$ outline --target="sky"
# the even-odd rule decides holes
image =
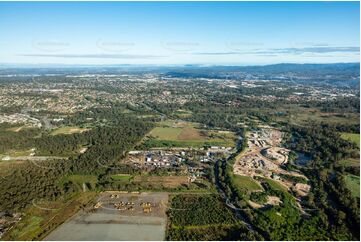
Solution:
[[[0,2],[0,63],[15,64],[85,64],[89,65],[140,64],[170,65],[187,64],[220,65],[252,65],[282,63],[320,63],[359,62],[360,24],[359,2]]]

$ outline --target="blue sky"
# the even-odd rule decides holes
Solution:
[[[314,63],[359,62],[360,27],[359,2],[47,2],[0,2],[0,63],[50,64],[205,64],[238,65],[281,63]]]

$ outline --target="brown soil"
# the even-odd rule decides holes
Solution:
[[[205,138],[205,137],[201,135],[197,129],[190,127],[186,127],[185,129],[184,127],[178,137],[180,141],[181,140],[200,140]]]

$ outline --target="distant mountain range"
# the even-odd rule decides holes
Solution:
[[[262,66],[223,66],[201,67],[187,67],[167,72],[167,76],[177,77],[220,78],[224,78],[240,80],[249,80],[253,79],[268,80],[290,81],[293,82],[319,84],[326,84],[349,87],[359,87],[360,81],[360,63],[337,63],[335,64],[278,64]]]

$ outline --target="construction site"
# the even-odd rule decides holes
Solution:
[[[49,235],[45,240],[68,240],[72,241],[76,240],[81,241],[86,240],[117,241],[121,240],[128,241],[159,241],[164,240],[165,236],[166,226],[167,221],[166,212],[168,201],[168,193],[139,193],[137,192],[131,193],[119,191],[107,191],[100,194],[94,205],[79,212],[73,217],[60,226]]]
[[[162,193],[141,193],[135,192],[131,193],[119,191],[108,191],[100,194],[97,203],[92,207],[96,210],[98,209],[113,210],[117,211],[120,215],[135,216],[162,216],[165,212],[167,201],[165,196],[162,196]]]
[[[279,130],[269,127],[264,127],[259,129],[250,131],[246,134],[248,148],[238,156],[233,168],[234,174],[251,177],[251,178],[260,177],[271,179],[278,183],[286,189],[294,192],[298,196],[306,196],[310,189],[310,185],[303,183],[295,182],[295,180],[302,180],[307,181],[307,178],[301,173],[293,171],[288,171],[282,168],[283,165],[287,164],[290,151],[288,149],[281,147],[283,133]],[[294,177],[298,177],[300,179],[291,179]],[[256,182],[259,182],[255,179]]]

